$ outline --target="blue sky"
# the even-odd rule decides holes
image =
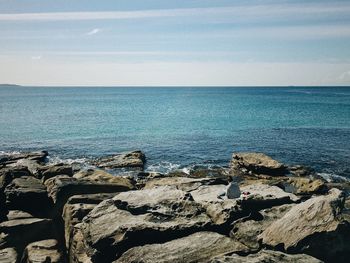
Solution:
[[[260,1],[192,0],[175,1],[155,0],[116,0],[112,1],[64,0],[0,0],[0,83],[15,83],[29,85],[210,85],[350,85],[350,1]]]

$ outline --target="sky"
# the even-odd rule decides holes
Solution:
[[[0,83],[10,83],[23,85],[78,86],[231,86],[350,85],[350,1],[310,1],[292,0],[266,1],[256,0],[247,1],[236,0],[104,0],[0,0]]]

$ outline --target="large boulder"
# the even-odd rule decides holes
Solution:
[[[63,209],[62,217],[64,222],[65,240],[67,249],[69,249],[73,232],[74,226],[82,221],[85,216],[102,201],[108,199],[112,198],[118,193],[103,193],[99,194],[76,195],[69,198]]]
[[[93,164],[100,168],[116,169],[121,168],[135,168],[143,170],[146,160],[145,154],[141,151],[131,151],[133,152],[124,153],[111,156],[102,158],[92,162],[92,164]]]
[[[107,193],[114,193],[134,189],[133,182],[129,179],[121,177],[115,176],[114,182],[108,182],[97,180],[80,179],[62,175],[64,176],[56,176],[47,180],[45,183],[49,195],[52,199],[54,203],[54,214],[61,214],[62,209],[68,198],[74,195],[84,194]]]
[[[6,186],[12,182],[15,178],[19,178],[23,176],[31,176],[31,174],[27,167],[23,166],[17,166],[13,167],[8,167],[0,168],[0,190],[4,190]]]
[[[350,256],[350,227],[349,222],[343,219],[342,212],[345,198],[344,193],[337,189],[331,189],[328,195],[315,197],[295,206],[290,210],[281,218],[273,223],[262,232],[259,237],[265,246],[278,248],[293,253],[306,253],[316,257],[330,262],[336,258],[338,262],[346,262]]]
[[[233,227],[230,233],[230,237],[235,240],[249,247],[252,251],[256,251],[260,249],[261,245],[258,239],[259,234],[260,234],[270,225],[275,221],[280,218],[292,208],[296,204],[286,204],[288,205],[277,206],[259,211],[259,212],[252,213],[248,216],[237,220],[232,224]]]
[[[264,174],[262,175],[279,176],[284,175],[288,173],[287,167],[283,164],[262,153],[234,153],[232,157],[231,164],[231,170],[234,175],[250,175],[252,174],[257,175]]]
[[[295,262],[304,263],[322,263],[322,261],[308,255],[300,254],[292,255],[277,251],[266,250],[262,250],[257,253],[245,256],[237,255],[239,254],[225,255],[221,255],[216,257],[208,262],[213,263],[247,263],[245,262],[254,263],[297,263]]]
[[[313,180],[309,178],[296,177],[292,177],[282,181],[278,185],[282,187],[286,191],[291,192],[297,195],[306,196],[310,196],[314,194],[323,194],[327,193],[328,189],[327,185],[324,181],[319,179]]]
[[[54,237],[55,233],[52,222],[53,221],[49,219],[33,218],[26,218],[24,219],[19,219],[7,221],[0,223],[0,248],[13,247],[19,252],[23,250],[29,243]]]
[[[66,262],[64,255],[61,248],[59,246],[57,240],[53,239],[49,239],[47,240],[43,240],[31,243],[25,249],[22,258],[22,263],[62,263]]]
[[[15,249],[13,248],[3,248],[5,249],[0,249],[0,262],[5,263],[18,263],[19,261],[17,253]]]
[[[44,166],[39,169],[39,175],[38,175],[43,181],[44,182],[49,179],[53,177],[58,175],[62,175],[73,176],[73,168],[72,166],[67,164],[60,163],[58,164],[52,165],[48,165]]]
[[[125,192],[119,194],[112,199],[106,200],[102,202],[91,211],[84,219],[80,227],[85,241],[88,247],[87,254],[92,257],[93,262],[109,262],[119,257],[123,252],[132,247],[148,244],[165,242],[172,239],[178,238],[203,230],[210,230],[212,226],[212,222],[202,206],[194,201],[190,194],[172,187],[166,186],[156,188]]]
[[[88,248],[86,244],[85,243],[84,237],[80,227],[82,223],[77,223],[73,228],[73,230],[70,244],[68,249],[69,262],[72,263],[92,263],[92,259],[91,258],[87,253]],[[108,261],[102,259],[100,262],[106,262]]]
[[[117,260],[113,263],[123,263],[136,262],[151,263],[155,262],[160,263],[172,263],[176,262],[191,263],[208,262],[213,257],[222,254],[240,252],[246,253],[247,249],[244,245],[220,234],[212,232],[199,232],[188,236],[161,244],[156,244],[134,247],[126,252]]]
[[[8,209],[15,210],[21,210],[32,214],[40,217],[47,216],[52,206],[52,202],[49,198],[45,187],[40,180],[35,178],[31,176],[22,176],[22,177],[14,179],[10,184],[5,187],[4,193],[6,197],[6,204]]]
[[[8,154],[4,156],[0,156],[0,165],[6,165],[14,163],[21,159],[24,159],[36,161],[36,162],[41,163],[45,162],[47,155],[48,157],[48,152],[46,151],[42,151],[40,152],[36,152],[22,153]]]

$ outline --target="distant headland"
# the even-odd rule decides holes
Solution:
[[[12,84],[5,84],[7,83],[3,84],[0,83],[0,87],[19,87],[22,85]]]

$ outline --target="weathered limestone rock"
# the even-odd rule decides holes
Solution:
[[[349,222],[343,220],[341,213],[344,205],[345,196],[339,189],[331,189],[328,195],[315,197],[295,206],[290,210],[280,219],[270,225],[259,237],[265,246],[281,248],[288,252],[297,253],[306,253],[316,257],[330,262],[336,258],[338,262],[346,262],[350,256],[350,227]]]
[[[254,263],[262,263],[260,262],[269,263],[297,263],[295,262],[304,263],[322,263],[322,261],[308,255],[303,254],[299,254],[293,255],[287,254],[277,251],[266,250],[262,250],[257,253],[244,256],[242,256],[235,254],[228,256],[222,255],[217,257],[207,262],[214,263],[247,263],[245,262]]]
[[[205,208],[207,213],[210,217],[213,222],[217,225],[225,225],[229,226],[232,222],[238,218],[245,216],[247,212],[243,211],[238,204],[237,200],[233,199],[229,199],[225,196],[225,192],[227,188],[227,185],[218,184],[220,185],[204,185],[200,186],[195,190],[190,192],[194,200],[199,203]]]
[[[52,206],[52,203],[47,194],[46,187],[42,184],[40,180],[35,178],[31,176],[22,176],[22,177],[14,179],[10,184],[5,187],[4,193],[6,197],[6,204],[8,209],[15,210],[19,210],[27,212],[40,217],[47,216]]]
[[[31,243],[25,249],[22,259],[22,263],[48,263],[46,262],[55,263],[62,263],[66,262],[66,261],[60,248],[59,248],[57,240],[53,239],[48,239],[50,240],[43,240]]]
[[[70,197],[65,205],[63,210],[62,217],[64,221],[65,239],[66,243],[66,247],[69,248],[71,240],[73,233],[73,229],[76,224],[80,223],[85,216],[102,201],[108,199],[112,198],[118,193],[106,193],[102,194],[96,194],[78,195]]]
[[[111,169],[124,168],[136,168],[141,169],[143,170],[146,160],[146,158],[143,152],[139,151],[133,151],[128,153],[118,154],[113,156],[102,158],[98,160],[93,162],[93,164],[100,168],[107,168]]]
[[[264,175],[279,176],[284,175],[288,173],[287,167],[283,164],[262,153],[234,153],[232,157],[231,164],[231,169],[233,173],[238,175],[245,174],[254,174],[258,175],[262,174]]]
[[[23,176],[32,176],[27,168],[28,167],[20,166],[17,166],[13,167],[8,167],[0,168],[0,190],[4,190],[7,185],[11,183],[13,179],[22,177]]]
[[[25,219],[19,219],[7,221],[0,223],[0,248],[10,247],[14,247],[18,251],[22,251],[29,243],[37,241],[51,238],[54,236],[54,232],[51,219],[27,218]]]
[[[72,263],[92,263],[91,257],[87,255],[87,248],[84,242],[84,237],[81,231],[80,227],[81,223],[74,225],[74,227],[70,245],[68,249],[69,253],[69,262]],[[107,261],[102,259],[100,262],[109,262]]]
[[[77,179],[81,179],[86,180],[93,182],[100,183],[121,184],[128,186],[130,189],[134,188],[134,182],[129,179],[131,178],[129,178],[113,175],[105,171],[101,170],[91,169],[87,169],[89,170],[82,170],[77,173],[75,173],[73,177]]]
[[[123,254],[118,260],[114,261],[116,263],[123,263],[136,262],[151,263],[155,262],[160,263],[170,263],[179,262],[188,263],[207,262],[213,257],[217,255],[236,252],[247,252],[247,248],[243,245],[225,236],[212,232],[199,232],[188,236],[167,242],[163,244],[155,244],[136,247],[132,248]]]
[[[49,165],[41,167],[39,171],[40,175],[39,174],[40,177],[43,181],[44,182],[49,179],[53,177],[58,175],[62,175],[73,176],[73,169],[71,165],[64,164],[60,163],[61,164]]]
[[[310,196],[314,194],[325,194],[328,190],[328,188],[325,182],[319,179],[313,180],[309,178],[293,177],[292,177],[280,183],[281,187],[285,189],[286,191],[291,192],[297,195]]]
[[[218,178],[199,178],[177,177],[165,177],[163,178],[158,178],[151,180],[147,182],[146,183],[144,187],[145,189],[149,189],[160,186],[166,186],[168,185],[176,187],[178,189],[185,191],[192,191],[203,185],[210,185],[221,184],[225,183],[225,182]]]
[[[236,220],[233,224],[233,228],[230,233],[230,237],[235,240],[247,246],[252,250],[256,250],[260,249],[261,245],[258,240],[258,236],[270,225],[275,221],[280,218],[292,208],[296,204],[288,204],[286,205],[278,206],[267,209],[265,209],[250,215],[250,216]]]
[[[276,186],[272,186],[265,184],[257,183],[241,187],[240,188],[242,195],[241,205],[243,209],[259,210],[264,208],[268,208],[273,206],[285,204],[299,201],[299,198],[293,194],[285,192],[280,188]]]
[[[74,195],[84,194],[107,193],[113,193],[130,190],[134,188],[131,180],[121,177],[115,176],[114,182],[106,182],[98,180],[77,179],[77,178],[66,176],[56,176],[49,179],[44,183],[47,187],[48,193],[54,202],[55,210],[54,212],[60,214],[65,203],[67,202],[68,198]]]
[[[5,263],[18,263],[19,261],[17,253],[15,249],[13,248],[3,248],[5,249],[0,249],[0,262]]]
[[[33,215],[27,212],[22,211],[18,210],[10,210],[7,215],[7,220],[13,220],[20,219],[31,218],[35,217]]]
[[[9,155],[3,156],[0,159],[0,165],[6,165],[17,162],[18,160],[22,159],[26,159],[36,161],[40,163],[45,162],[47,155],[48,157],[48,152],[46,151],[40,151],[42,152],[38,152],[22,153]]]
[[[136,191],[123,192],[111,199],[103,201],[97,206],[84,218],[80,228],[84,236],[85,242],[88,246],[88,255],[91,256],[93,261],[97,261],[110,262],[117,258],[125,251],[131,247],[158,242],[163,242],[188,235],[201,230],[210,230],[212,223],[205,210],[201,205],[195,202],[190,194],[172,187],[167,186],[151,189],[147,189]]]
[[[292,175],[302,177],[306,177],[311,176],[315,174],[315,171],[312,169],[311,168],[300,165],[295,165],[293,166],[289,166],[288,169],[289,171]]]

